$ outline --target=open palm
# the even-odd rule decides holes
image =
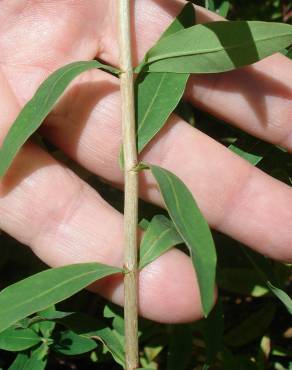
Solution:
[[[97,261],[113,265],[122,265],[123,216],[110,206],[87,184],[31,141],[24,146],[6,177],[0,184],[0,228],[31,247],[38,256],[51,266],[80,262]],[[177,174],[191,189],[201,209],[212,227],[273,258],[292,262],[292,193],[291,188],[268,176],[173,114],[165,127],[143,152],[142,159],[162,166]],[[116,0],[66,0],[51,1],[25,0],[3,0],[1,4],[0,23],[0,119],[2,140],[21,108],[33,94],[40,83],[55,69],[72,61],[92,59],[98,57],[114,65],[118,64]],[[198,106],[260,138],[282,146],[292,151],[292,62],[280,55],[275,55],[253,66],[229,73],[205,76],[195,76],[190,80],[186,98]],[[68,90],[42,128],[43,135],[82,166],[118,186],[122,186],[123,176],[117,164],[121,141],[119,84],[116,78],[97,70],[83,74]],[[159,321],[177,322],[195,319],[201,316],[198,289],[191,262],[187,256],[178,250],[172,250],[145,268],[140,275],[140,311],[142,315]],[[180,10],[185,1],[139,0],[135,4],[134,60],[138,61]],[[123,299],[122,281],[115,277],[98,284],[93,288],[120,305]],[[147,173],[141,179],[141,197],[162,206],[159,192],[151,175]],[[215,16],[198,7],[198,21],[213,20]]]

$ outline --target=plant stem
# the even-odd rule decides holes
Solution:
[[[122,109],[123,142],[124,158],[125,194],[124,217],[124,268],[125,272],[124,279],[124,292],[125,300],[124,304],[125,326],[125,342],[126,370],[134,370],[138,368],[138,284],[137,261],[137,234],[138,212],[138,174],[135,168],[138,162],[137,157],[136,138],[135,115],[133,77],[131,39],[130,14],[130,0],[119,0],[119,14],[120,36],[119,44],[120,50],[120,62],[121,74],[120,79],[121,87]]]

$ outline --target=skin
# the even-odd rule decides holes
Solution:
[[[29,142],[22,149],[5,178],[0,182],[0,228],[31,248],[41,259],[51,266],[80,262],[97,261],[113,265],[122,266],[122,248],[123,216],[106,203],[90,186],[34,143]],[[292,189],[255,168],[173,114],[164,129],[143,152],[141,159],[164,167],[174,172],[188,185],[211,226],[269,257],[292,263]],[[29,100],[39,84],[55,69],[72,61],[92,59],[97,56],[108,63],[118,65],[116,0],[57,0],[2,0],[0,16],[0,143],[23,105]],[[258,137],[292,151],[292,62],[281,55],[275,55],[251,67],[224,74],[191,77],[185,98],[197,106]],[[80,165],[121,188],[124,180],[117,161],[121,141],[119,80],[101,71],[92,71],[84,74],[73,83],[42,127],[42,134]],[[201,308],[196,278],[189,258],[179,251],[173,249],[145,268],[140,275],[140,314],[161,322],[183,322],[201,318]],[[140,0],[135,2],[135,20],[133,38],[135,64],[142,58],[146,50],[152,45],[182,7],[184,1]],[[94,285],[92,289],[120,305],[124,301],[121,277],[113,277]],[[161,198],[152,176],[148,173],[141,175],[141,197],[162,206]],[[214,15],[198,7],[198,17],[200,22],[216,19]]]

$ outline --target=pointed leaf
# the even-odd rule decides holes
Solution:
[[[267,281],[267,285],[270,290],[284,305],[287,309],[290,314],[292,315],[292,300],[287,293],[273,285],[271,282]]]
[[[292,43],[292,26],[284,23],[273,23],[253,21],[218,21],[218,22],[196,25],[187,29],[182,30],[159,41],[146,55],[143,62],[136,68],[136,72],[143,70],[149,72],[201,73],[215,73],[227,71],[254,63],[279,51],[288,46]]]
[[[33,351],[30,357],[25,364],[25,366],[21,369],[24,370],[44,370],[46,366],[47,362],[47,356],[49,349],[49,348],[46,343],[42,343],[38,348]]]
[[[190,3],[187,3],[183,8],[182,10],[169,26],[163,33],[160,38],[159,40],[161,40],[177,32],[182,30],[182,29],[190,27],[194,25],[196,21],[196,15],[194,6]]]
[[[97,347],[97,343],[93,340],[89,338],[86,338],[77,334],[70,330],[67,330],[60,333],[60,338],[56,339],[54,342],[53,348],[56,352],[61,353],[65,355],[79,355],[91,351]]]
[[[0,349],[8,351],[22,351],[31,347],[39,343],[42,339],[31,329],[24,329],[8,328],[0,334]]]
[[[40,86],[33,97],[24,107],[11,127],[4,141],[0,150],[0,177],[4,176],[5,173],[11,164],[14,158],[21,147],[26,141],[40,126],[43,121],[53,108],[59,98],[73,79],[82,73],[90,69],[101,68],[109,71],[113,73],[118,73],[118,70],[93,60],[95,61],[88,61],[74,62],[59,69],[49,76]]]
[[[109,275],[121,272],[121,269],[96,263],[87,263],[83,264],[68,265],[64,267],[49,269],[29,277],[6,288],[0,292],[0,332],[4,330],[13,324],[31,314],[44,309],[71,296],[95,281]]]
[[[150,73],[140,73],[135,82],[136,98],[136,115],[138,143],[138,150],[140,153],[148,143],[161,129],[179,102],[184,92],[189,74]],[[195,13],[193,5],[188,2],[181,12],[163,34],[160,39],[161,40],[185,28],[193,26],[195,22]]]
[[[23,370],[25,365],[28,360],[28,354],[24,353],[19,353],[15,358],[13,362],[8,369],[9,370]]]
[[[94,318],[84,314],[78,313],[74,313],[57,321],[77,334],[87,338],[95,339],[101,341],[112,355],[116,362],[123,366],[125,365],[124,352],[124,347],[123,340],[121,341],[122,336],[114,330],[108,327],[105,327],[105,325]]]
[[[228,14],[230,9],[230,5],[229,1],[223,1],[223,2],[220,6],[218,10],[218,14],[225,18],[226,18]]]
[[[190,74],[156,73],[143,73],[138,76],[135,86],[136,88],[136,106],[137,122],[138,150],[140,153],[143,149],[162,128],[182,97]]]
[[[191,193],[181,180],[176,176],[170,172],[158,166],[150,165],[150,169],[158,184],[166,206],[172,220],[176,226],[177,230],[188,247],[191,255],[193,264],[197,274],[201,297],[203,311],[205,316],[208,316],[214,304],[215,298],[215,289],[216,257],[216,252],[211,232],[207,223],[197,205]]]
[[[183,239],[181,237],[177,231],[173,223],[166,217],[162,215],[158,215],[153,217],[142,239],[140,249],[140,259],[139,268],[141,269],[153,261],[161,255],[176,245],[184,243]]]
[[[253,258],[253,254],[251,254],[251,252],[246,249],[242,248],[243,251],[246,256],[250,262],[254,267],[259,276],[266,285],[270,292],[276,296],[283,304],[291,315],[292,315],[292,301],[291,297],[287,296],[289,295],[277,286],[276,282],[270,280],[274,280],[272,274],[268,274],[271,276],[268,276],[267,269],[265,269],[266,261],[265,257],[258,255],[257,258]]]

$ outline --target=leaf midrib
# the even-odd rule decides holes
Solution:
[[[155,101],[158,96],[158,93],[161,87],[163,82],[164,82],[166,75],[166,73],[163,73],[162,77],[161,75],[161,80],[153,97],[147,109],[141,122],[138,127],[137,133],[139,133],[142,128],[143,128],[147,118],[149,115],[149,113],[153,106]]]
[[[87,272],[77,276],[71,277],[73,278],[68,279],[64,282],[60,283],[49,289],[41,293],[36,296],[34,294],[34,296],[18,305],[14,306],[13,307],[12,309],[10,308],[5,310],[1,310],[1,313],[2,315],[6,313],[6,312],[10,312],[10,314],[12,310],[16,310],[21,307],[26,305],[32,302],[37,299],[41,298],[41,297],[46,295],[58,288],[59,288],[75,280],[77,280],[86,276],[89,275],[96,273],[96,270],[88,272]],[[119,270],[115,271],[118,272]],[[114,274],[114,269],[113,272]]]
[[[178,58],[186,56],[205,54],[209,54],[219,52],[224,50],[228,51],[229,50],[235,50],[235,49],[247,47],[251,45],[254,45],[254,42],[250,42],[248,41],[245,43],[239,43],[231,46],[209,49],[205,49],[197,51],[193,51],[174,53],[168,53],[160,55],[147,59],[146,60],[145,65],[152,63],[162,60],[167,59]],[[272,40],[280,39],[284,36],[290,36],[292,37],[291,33],[284,33],[286,34],[277,35],[277,36],[261,38],[256,40],[258,42],[264,42],[270,40],[274,39]]]

